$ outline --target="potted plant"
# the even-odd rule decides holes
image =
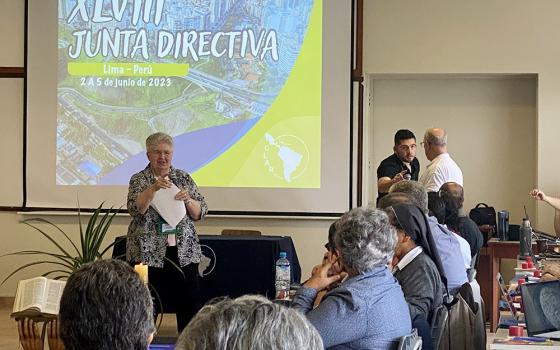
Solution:
[[[41,218],[32,218],[21,221],[22,223],[33,228],[49,241],[56,250],[53,252],[38,250],[23,250],[2,255],[2,257],[9,256],[20,256],[25,255],[47,257],[47,260],[43,259],[27,263],[19,267],[10,273],[0,284],[1,285],[18,272],[33,266],[46,264],[55,267],[41,276],[57,279],[62,279],[66,278],[74,271],[78,269],[83,265],[101,258],[108,250],[112,248],[115,242],[109,244],[102,248],[102,245],[108,230],[117,212],[117,210],[112,207],[102,214],[102,210],[103,202],[88,220],[86,228],[83,228],[80,210],[78,210],[79,233],[80,239],[79,243],[75,243],[70,236],[55,224],[48,220]],[[62,246],[57,239],[61,237],[71,244],[71,248],[67,249]],[[37,226],[40,222],[49,225],[53,228],[54,233]]]

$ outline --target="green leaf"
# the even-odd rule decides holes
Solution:
[[[32,227],[42,234],[45,237],[59,249],[63,254],[67,256],[71,256],[61,245],[57,243],[55,239],[53,239],[50,235],[45,232],[40,228],[28,222],[30,221],[28,220],[21,222],[23,223],[31,227]]]
[[[78,248],[69,236],[59,227],[55,224],[48,220],[41,218],[31,218],[23,221],[25,222],[23,223],[28,222],[35,221],[43,223],[50,225],[60,232],[66,239],[74,248],[78,254],[80,253]]]
[[[69,257],[63,255],[52,253],[40,251],[17,251],[19,252],[14,252],[5,254],[0,256],[1,257],[9,256],[28,255],[45,255],[56,258],[62,261],[63,264],[68,267],[72,269],[76,262],[75,258]]]
[[[111,224],[118,211],[112,207],[102,214],[104,202],[100,204],[89,219],[85,231],[82,222],[81,211],[78,198],[78,218],[80,242],[78,247],[67,234],[55,224],[43,218],[34,218],[23,220],[22,223],[33,228],[51,243],[56,248],[55,252],[35,250],[24,250],[1,255],[0,258],[19,255],[23,256],[30,255],[44,256],[55,260],[36,261],[23,265],[10,273],[0,284],[4,284],[7,280],[20,271],[36,265],[47,264],[61,266],[65,269],[52,270],[45,273],[45,276],[62,273],[66,275],[57,275],[55,279],[63,278],[82,266],[83,264],[94,261],[102,257],[117,241],[113,242],[101,250],[101,247]],[[41,227],[34,224],[39,223],[46,224],[56,229],[61,234],[72,246],[78,256],[74,256],[59,243],[58,237]]]
[[[1,287],[7,280],[18,272],[30,267],[33,266],[44,264],[52,264],[67,267],[63,264],[58,262],[48,261],[38,261],[29,263],[26,264],[21,266],[15,270],[10,273],[0,284]],[[70,274],[73,271],[69,271]]]
[[[72,273],[70,272],[65,270],[55,269],[57,270],[52,270],[47,272],[43,274],[42,273],[42,277],[48,277],[53,274],[56,273],[62,273],[67,274],[63,277],[67,277]]]

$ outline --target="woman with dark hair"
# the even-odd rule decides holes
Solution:
[[[386,210],[393,225],[396,229],[398,238],[395,250],[395,256],[393,268],[393,274],[401,286],[412,317],[418,314],[422,315],[429,321],[432,311],[442,304],[445,282],[445,277],[441,263],[426,217],[420,209],[414,205],[401,203],[391,206]]]

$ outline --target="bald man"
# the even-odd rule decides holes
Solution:
[[[427,192],[437,192],[445,182],[454,182],[462,186],[463,184],[463,175],[461,170],[454,160],[450,156],[447,151],[447,134],[445,130],[440,128],[431,128],[426,130],[422,144],[427,158],[430,162],[418,181],[426,188]]]

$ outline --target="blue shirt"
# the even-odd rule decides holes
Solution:
[[[438,252],[447,280],[447,286],[450,293],[454,294],[456,290],[469,281],[468,280],[467,273],[464,262],[460,244],[454,233],[442,225],[438,223],[436,218],[429,215],[428,220],[429,226],[435,242]]]
[[[400,285],[384,265],[350,278],[327,294],[317,308],[312,309],[317,290],[305,287],[300,288],[293,300],[292,307],[304,313],[322,337],[325,348],[334,349],[372,349],[387,350],[396,348],[401,337],[411,333],[411,323],[409,310]]]

